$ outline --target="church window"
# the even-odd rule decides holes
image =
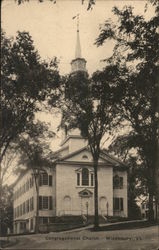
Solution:
[[[84,193],[83,191],[83,196],[88,196],[89,195],[87,191],[85,191]]]
[[[47,196],[43,196],[43,209],[48,209],[48,197]]]
[[[83,168],[82,171],[82,185],[84,186],[88,186],[89,184],[89,172],[87,168]]]
[[[52,185],[52,175],[48,175],[47,173],[42,173],[44,174],[40,174],[39,179],[39,184],[40,186],[45,185],[53,186]]]
[[[123,198],[114,198],[113,201],[113,205],[114,211],[123,211]]]
[[[48,185],[48,175],[49,174],[45,173],[43,175],[43,185]]]
[[[88,156],[87,155],[83,155],[82,158],[84,159],[88,159]]]
[[[113,188],[116,189],[122,189],[123,187],[123,177],[118,177],[120,176],[116,175],[113,177]]]
[[[52,210],[53,205],[52,200],[52,196],[39,196],[39,210],[45,209],[49,209]]]
[[[33,218],[31,218],[30,221],[30,230],[33,230]]]
[[[77,173],[77,186],[80,186],[80,173]]]
[[[52,186],[52,175],[49,175],[49,186]]]

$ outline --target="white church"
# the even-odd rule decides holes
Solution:
[[[75,129],[67,133],[61,144],[61,149],[55,152],[56,159],[52,164],[52,168],[47,168],[44,166],[45,172],[40,174],[39,179],[39,194],[37,200],[37,195],[32,170],[27,170],[23,176],[20,176],[14,185],[14,233],[17,234],[27,232],[34,232],[35,230],[37,206],[38,199],[39,220],[40,225],[55,223],[59,217],[79,217],[83,218],[94,216],[94,173],[92,156],[86,139],[82,138],[78,129]],[[122,162],[107,154],[105,150],[103,150],[99,157],[98,176],[98,193],[99,215],[106,221],[107,216],[128,217],[127,201],[128,203],[127,192],[128,187],[127,182],[127,167]],[[79,33],[79,29],[77,29],[77,37],[75,57],[71,62],[72,72],[73,73],[80,71],[86,71],[86,60],[81,55],[81,51]]]

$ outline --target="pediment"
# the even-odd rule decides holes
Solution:
[[[93,163],[93,160],[92,155],[89,149],[87,148],[89,147],[84,147],[84,148],[67,155],[67,156],[64,157],[58,160],[61,160],[59,161],[64,160],[65,162],[69,161],[67,162],[76,162],[89,163]],[[100,158],[99,156],[99,163],[105,163],[110,165],[111,163],[105,159],[105,158],[101,156]]]
[[[93,194],[91,191],[85,188],[84,190],[83,188],[83,190],[79,192],[79,196],[82,197],[91,197]]]

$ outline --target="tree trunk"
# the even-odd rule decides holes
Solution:
[[[39,173],[38,176],[35,177],[36,192],[37,196],[36,195],[37,201],[36,213],[35,228],[35,232],[38,233],[39,231]]]
[[[149,221],[154,221],[154,217],[153,202],[153,196],[152,192],[149,192],[149,196],[148,207],[149,207],[148,218]]]
[[[159,160],[158,158],[156,162],[156,166],[155,171],[156,169],[155,176],[155,196],[156,210],[156,221],[158,221],[159,223]],[[159,156],[158,157],[159,159]]]
[[[94,190],[94,215],[95,213],[94,222],[94,228],[95,230],[99,228],[99,222],[98,207],[98,170],[97,172],[98,168],[98,160],[94,160],[94,179],[95,183]]]

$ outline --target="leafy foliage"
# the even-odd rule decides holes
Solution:
[[[4,32],[2,32],[2,46],[1,55],[2,59],[1,76],[2,83],[1,88],[1,95],[0,132],[0,137],[1,157],[1,161],[6,151],[11,143],[18,139],[18,136],[31,128],[32,128],[35,115],[35,112],[39,111],[41,108],[40,104],[50,97],[55,103],[57,99],[56,91],[59,84],[59,74],[57,68],[56,58],[51,61],[50,63],[42,62],[38,53],[35,49],[30,35],[26,32],[19,32],[15,40],[6,37]]]
[[[6,185],[2,187],[1,194],[0,211],[1,216],[0,217],[0,235],[3,236],[7,234],[7,228],[11,229],[9,230],[11,231],[13,227],[12,222],[13,224],[13,195],[11,187],[9,187]]]
[[[158,143],[159,139],[158,135],[159,113],[159,102],[158,98],[159,84],[158,80],[159,70],[158,63],[159,47],[158,42],[159,38],[159,34],[157,30],[159,22],[159,19],[157,15],[146,21],[143,16],[135,15],[134,16],[132,7],[124,7],[122,11],[115,7],[113,11],[117,18],[117,22],[116,24],[106,21],[105,24],[101,29],[100,34],[96,41],[97,46],[103,45],[106,39],[114,39],[116,42],[112,56],[107,61],[111,64],[115,64],[118,70],[116,72],[118,80],[115,92],[116,92],[115,103],[114,103],[120,112],[121,116],[131,124],[132,130],[131,134],[127,138],[127,145],[125,145],[128,149],[133,147],[137,149],[138,154],[144,166],[144,170],[143,175],[146,180],[149,194],[150,210],[153,208],[153,195],[157,195],[158,183],[157,178],[155,182],[154,181],[158,172],[157,160],[158,150]]]
[[[87,10],[89,10],[93,8],[92,6],[95,5],[95,0],[89,0],[88,3]],[[18,3],[18,5],[19,5],[26,2],[29,2],[31,0],[16,0],[14,1]],[[54,4],[56,4],[57,1],[55,0],[48,0]],[[36,0],[40,3],[44,2],[44,0]],[[80,0],[82,4],[83,4],[85,0]]]

